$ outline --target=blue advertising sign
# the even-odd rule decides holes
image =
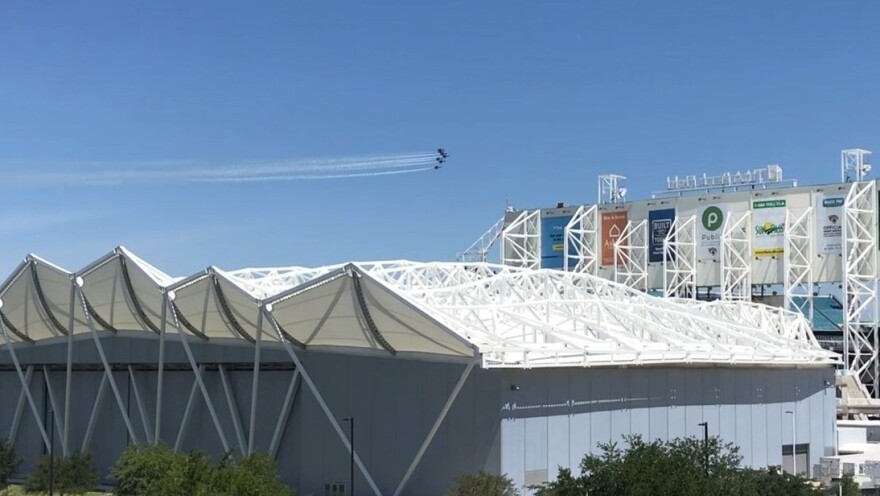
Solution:
[[[541,268],[564,269],[564,252],[565,228],[571,219],[571,215],[566,216],[550,217],[541,218]]]
[[[671,229],[675,216],[675,208],[669,208],[671,209],[655,210],[649,212],[649,262],[662,262],[664,259],[664,241]]]

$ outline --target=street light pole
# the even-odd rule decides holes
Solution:
[[[354,427],[355,421],[354,417],[347,417],[342,420],[349,423],[350,451],[350,456],[349,493],[350,496],[354,496],[354,455],[355,451],[354,432]]]
[[[792,471],[793,475],[797,476],[796,450],[796,421],[795,412],[791,410],[788,410],[783,413],[792,415]]]
[[[48,411],[50,435],[50,445],[49,450],[50,454],[49,477],[49,483],[48,492],[49,496],[54,496],[54,422],[54,411],[50,408]]]
[[[708,478],[709,472],[709,457],[708,444],[709,440],[708,431],[708,422],[702,422],[697,424],[703,428],[704,438],[704,456],[705,458],[704,463],[706,475]]]

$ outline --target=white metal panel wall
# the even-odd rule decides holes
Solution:
[[[762,467],[782,464],[782,445],[791,443],[791,416],[782,412],[793,409],[797,416],[797,443],[810,443],[810,466],[833,451],[833,430],[835,419],[835,394],[833,384],[833,369],[671,368],[629,369],[565,369],[502,371],[506,383],[518,385],[518,391],[502,387],[504,403],[512,407],[503,411],[501,449],[501,470],[520,485],[526,484],[526,472],[546,468],[550,479],[554,477],[557,466],[577,468],[585,453],[598,453],[598,444],[610,441],[621,442],[623,435],[638,433],[649,440],[703,435],[699,422],[709,422],[709,434],[740,446],[744,466]]]

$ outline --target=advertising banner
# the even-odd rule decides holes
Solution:
[[[724,220],[727,209],[725,204],[717,204],[713,205],[708,205],[698,210],[697,243],[697,256],[698,260],[720,260],[720,243],[723,230]]]
[[[761,258],[781,256],[784,251],[786,207],[786,200],[775,199],[755,201],[752,204],[752,223],[754,231],[754,236],[752,241],[753,255],[757,258]]]
[[[572,218],[569,214],[565,216],[547,217],[541,218],[541,268],[564,269],[564,250],[565,228]]]
[[[628,219],[628,215],[626,211],[616,211],[612,212],[602,212],[601,217],[601,231],[600,235],[601,245],[601,264],[604,266],[610,266],[615,265],[614,244],[620,237],[627,224]]]
[[[675,218],[675,208],[656,210],[649,211],[648,217],[649,221],[649,252],[648,254],[649,262],[662,262],[664,259],[664,242],[672,227],[673,222]]]
[[[841,194],[833,195],[827,195],[823,193],[816,193],[814,208],[816,216],[816,253],[825,255],[842,253],[842,226],[844,221],[843,214],[843,207],[845,200],[845,196]]]

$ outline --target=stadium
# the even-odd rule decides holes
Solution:
[[[478,262],[422,263],[403,261],[225,271],[215,267],[181,278],[169,276],[121,246],[74,273],[31,254],[0,287],[0,325],[4,342],[0,386],[8,399],[0,404],[0,424],[28,465],[51,448],[66,454],[80,450],[92,453],[105,479],[118,454],[130,443],[161,442],[180,450],[200,449],[218,458],[225,453],[269,452],[276,457],[283,478],[303,494],[442,494],[459,475],[481,471],[508,474],[520,488],[553,479],[558,467],[577,466],[584,454],[628,434],[664,439],[707,433],[740,445],[746,466],[792,465],[805,474],[835,449],[835,369],[839,356],[820,347],[803,313],[741,300],[702,301],[677,297],[661,298],[590,272]],[[507,225],[502,251],[511,251],[516,222]],[[353,483],[349,481],[350,462],[356,468]]]

